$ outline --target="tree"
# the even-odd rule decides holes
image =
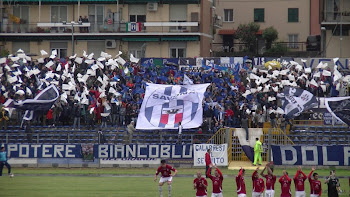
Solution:
[[[266,48],[267,50],[271,48],[273,42],[278,39],[278,34],[277,30],[273,27],[272,26],[267,28],[263,31],[262,36],[266,43]]]
[[[255,51],[256,41],[256,34],[259,30],[260,29],[260,25],[256,23],[252,22],[251,23],[245,24],[241,24],[239,25],[235,34],[238,39],[242,42],[245,43],[246,47],[248,48],[250,52],[254,52]]]

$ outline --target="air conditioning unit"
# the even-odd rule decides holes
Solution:
[[[105,43],[105,48],[108,49],[112,49],[116,48],[116,41],[114,40],[106,40]]]
[[[147,10],[150,11],[157,11],[158,5],[159,4],[154,2],[152,3],[148,3],[147,6]]]

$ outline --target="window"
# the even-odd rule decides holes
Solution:
[[[131,54],[135,55],[134,56],[134,57],[139,58],[145,57],[146,43],[140,42],[129,42],[128,47],[129,56]]]
[[[186,57],[186,46],[187,46],[186,42],[170,42],[169,44],[169,48],[170,58],[175,58]]]
[[[224,22],[233,22],[233,9],[224,9]]]
[[[133,4],[129,5],[129,21],[132,22],[146,22],[146,4]]]
[[[298,42],[297,44],[298,40],[298,34],[289,34],[288,37],[288,43],[289,41],[288,46],[290,48],[298,48]]]
[[[299,22],[299,9],[297,8],[288,8],[288,22]]]
[[[63,21],[67,21],[67,6],[51,6],[51,22],[56,23],[54,22],[59,22],[61,23]]]
[[[16,52],[20,49],[21,49],[25,52],[23,53],[30,53],[30,42],[12,42],[12,54],[16,54]]]
[[[254,11],[254,22],[264,22],[264,8],[255,8]]]
[[[67,55],[67,50],[68,46],[67,42],[51,42],[50,44],[50,48],[51,52],[53,50],[57,50],[57,57],[60,58],[65,58],[69,55]]]
[[[27,6],[13,6],[13,15],[19,18],[20,18],[20,24],[14,23],[14,29],[13,31],[20,33],[24,32],[28,32],[29,28],[29,21],[28,21],[30,17],[29,16],[29,7]]]
[[[102,5],[88,5],[88,21],[86,22],[90,22],[90,32],[98,32],[99,30],[104,28],[104,6]]]
[[[101,54],[101,51],[105,52],[105,42],[104,40],[102,41],[88,41],[87,44],[87,50],[88,54],[94,53],[94,56],[97,57]]]
[[[185,4],[171,4],[169,7],[169,16],[170,22],[186,22],[187,20],[187,5]],[[169,30],[174,31],[182,31],[187,30],[187,27],[179,26],[174,26],[169,28],[171,29]]]

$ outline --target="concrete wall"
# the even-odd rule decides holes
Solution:
[[[310,1],[304,0],[287,0],[289,1],[281,0],[254,0],[250,1],[240,0],[232,0],[230,1],[218,1],[216,8],[216,14],[222,17],[222,20],[224,20],[224,9],[233,9],[233,14],[234,22],[223,22],[223,26],[222,29],[237,29],[240,24],[245,24],[254,21],[254,8],[265,8],[265,21],[257,23],[260,25],[260,29],[264,29],[268,27],[273,26],[279,32],[279,36],[278,40],[288,42],[288,34],[299,34],[299,42],[305,42],[309,34],[310,36]],[[299,22],[288,22],[288,8],[299,8]],[[220,42],[217,35],[214,42]]]
[[[331,57],[348,58],[350,54],[349,55],[350,47],[350,36],[343,36],[342,45],[342,53],[340,56],[340,36],[332,36],[332,32],[331,30],[327,30],[326,33],[326,42],[328,45],[326,49],[326,57]]]
[[[212,44],[212,38],[208,37],[208,36],[212,36],[213,32],[212,25],[212,4],[210,1],[206,0],[202,0],[201,3],[200,22],[201,20],[200,27],[200,32],[207,35],[207,36],[201,36],[200,39],[200,54],[198,54],[202,57],[207,57],[211,56],[210,51]]]

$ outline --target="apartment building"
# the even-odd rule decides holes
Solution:
[[[216,2],[216,10],[217,18],[222,19],[222,29],[217,31],[214,40],[213,51],[218,51],[233,52],[242,50],[242,46],[235,37],[235,32],[240,24],[246,24],[252,22],[254,22],[260,25],[260,31],[256,34],[261,35],[263,30],[268,27],[272,26],[279,32],[278,41],[283,42],[292,50],[298,51],[305,51],[307,47],[305,43],[309,35],[320,35],[320,29],[319,14],[320,10],[319,5],[319,0],[235,0],[221,0]],[[258,53],[262,54],[265,50],[265,44],[261,37],[257,41],[258,49]]]
[[[120,51],[133,54],[137,57],[161,57],[170,58],[181,57],[210,56],[210,51],[213,34],[213,24],[212,20],[213,2],[209,0],[2,0],[1,21],[0,46],[13,54],[20,48],[27,53],[38,55],[41,49],[48,51],[57,49],[59,57],[65,57],[76,53],[81,56],[83,51],[99,55],[102,50],[110,54],[116,54]]]
[[[349,35],[350,23],[350,0],[320,0],[321,13],[320,14],[321,18],[322,34],[322,39],[324,54],[327,57],[337,57],[348,58],[350,54],[350,39]]]

